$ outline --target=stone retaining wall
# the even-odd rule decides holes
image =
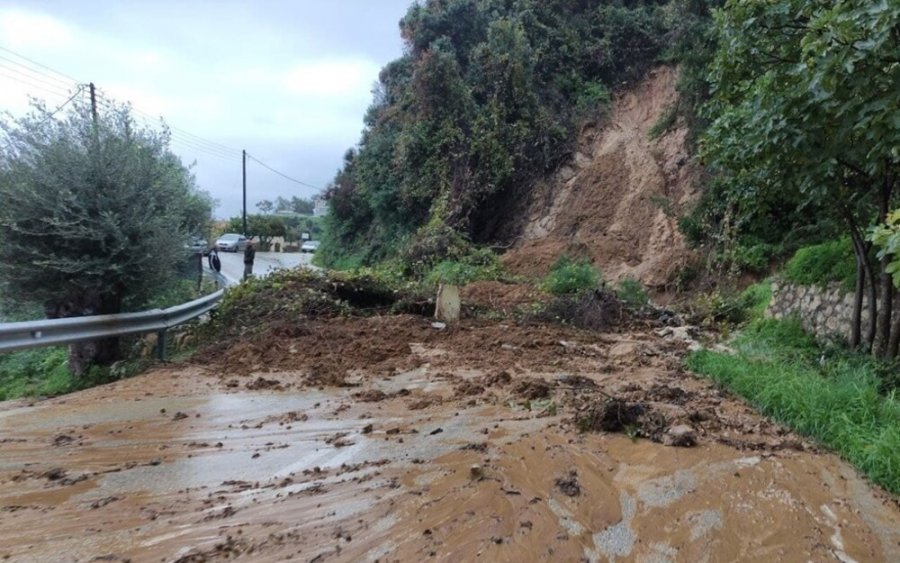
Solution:
[[[843,289],[840,283],[831,283],[824,287],[795,285],[779,281],[772,281],[772,297],[765,316],[779,319],[793,316],[798,318],[806,330],[823,338],[837,338],[849,340],[853,310],[854,294]],[[869,309],[864,300],[863,327],[867,323]]]

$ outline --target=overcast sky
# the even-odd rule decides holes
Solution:
[[[130,101],[142,115],[163,117],[174,130],[173,150],[194,167],[199,186],[218,200],[217,218],[241,213],[241,149],[288,175],[318,188],[332,180],[346,150],[358,142],[373,85],[382,66],[402,54],[398,23],[413,0],[273,0],[241,1],[215,0],[0,0],[0,48],[0,86],[0,108],[16,115],[25,111],[28,93],[46,100],[53,108],[65,101],[77,82],[94,82],[103,94],[120,101]],[[256,201],[290,196],[312,197],[318,190],[295,184],[248,160],[248,212],[255,212]],[[63,76],[21,59],[10,50],[67,76]]]

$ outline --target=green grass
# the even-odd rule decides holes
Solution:
[[[770,280],[766,280],[747,287],[739,296],[745,305],[748,320],[757,320],[762,319],[772,297],[772,284]]]
[[[589,261],[575,261],[564,255],[557,260],[550,273],[543,281],[542,287],[554,295],[576,294],[589,289],[593,289],[598,287],[602,279],[600,271]]]
[[[55,348],[41,348],[9,353],[0,355],[0,400],[6,400],[28,396],[49,396],[62,394],[72,390],[72,381],[68,371],[68,350],[64,346]]]
[[[855,465],[875,482],[894,494],[900,494],[900,406],[895,391],[886,391],[877,373],[884,368],[869,357],[819,345],[794,321],[756,320],[731,343],[737,351],[736,355],[707,351],[696,352],[688,358],[686,367],[711,379],[747,399],[764,414],[833,450]]]

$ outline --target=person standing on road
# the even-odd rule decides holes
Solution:
[[[252,241],[248,241],[244,253],[244,280],[249,279],[252,275],[253,264],[255,256],[255,249]]]
[[[216,272],[221,272],[221,262],[218,253],[217,249],[213,248],[210,251],[208,255],[208,260],[210,269]]]

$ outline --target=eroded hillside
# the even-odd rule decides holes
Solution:
[[[686,263],[690,254],[677,225],[676,212],[696,198],[694,183],[697,171],[686,149],[687,128],[675,127],[656,139],[651,139],[651,129],[676,102],[677,71],[669,67],[659,67],[635,87],[617,96],[608,119],[598,126],[586,126],[581,133],[577,150],[570,161],[532,191],[517,244],[504,257],[504,262],[515,272],[530,275],[544,275],[561,254],[591,258],[603,271],[606,278],[613,280],[632,277],[651,287],[664,287]]]

